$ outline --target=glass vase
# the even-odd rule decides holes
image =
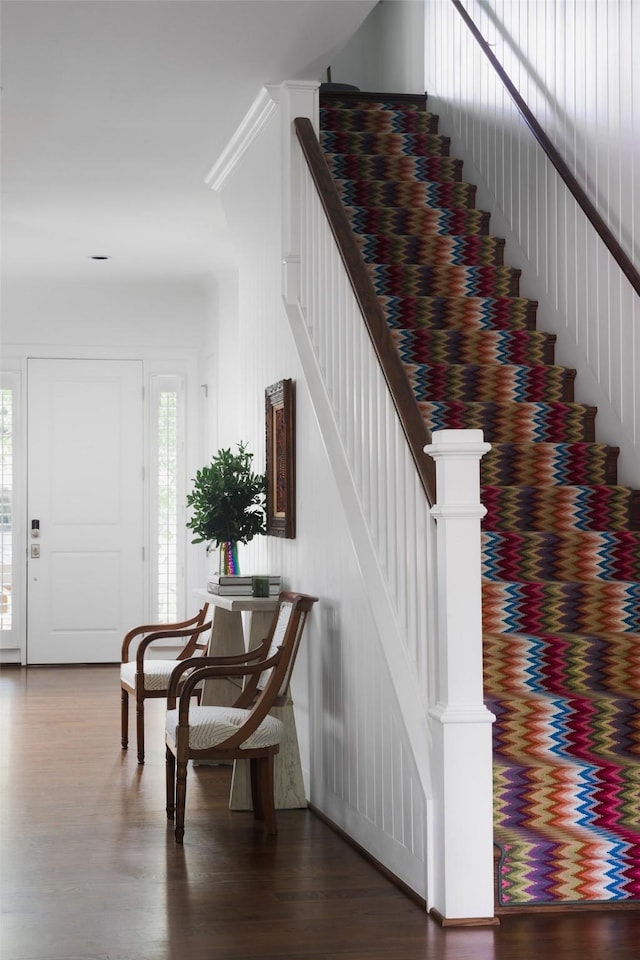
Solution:
[[[226,576],[239,574],[239,568],[237,548],[237,542],[231,541],[226,541],[219,544],[219,566],[218,573]]]

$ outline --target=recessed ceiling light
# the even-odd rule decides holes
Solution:
[[[90,259],[95,260],[107,260],[111,259],[111,257],[107,255],[92,255],[91,254]]]

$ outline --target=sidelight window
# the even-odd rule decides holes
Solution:
[[[13,389],[3,387],[0,391],[0,568],[0,630],[7,631],[12,630],[13,610],[13,534],[14,444]]]
[[[174,375],[159,375],[152,378],[152,408],[154,412],[153,435],[152,520],[152,567],[155,571],[152,593],[153,608],[159,622],[173,622],[183,617],[184,555],[184,427],[183,422],[184,394],[182,378]]]

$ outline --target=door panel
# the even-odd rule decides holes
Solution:
[[[39,521],[38,537],[28,537],[28,618],[27,663],[118,662],[124,632],[143,619],[143,449],[142,362],[136,361],[85,360],[35,360],[28,361],[28,533],[32,534],[32,521]]]

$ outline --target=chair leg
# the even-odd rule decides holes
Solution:
[[[180,844],[183,842],[186,798],[187,762],[178,760],[177,765],[176,790],[175,825],[175,836],[176,842]]]
[[[168,820],[173,821],[175,816],[175,756],[167,745],[166,752],[166,811]]]
[[[259,802],[266,832],[270,835],[277,835],[277,826],[274,795],[274,755],[270,753],[267,757],[261,758],[257,763],[256,770],[259,793],[260,797]]]
[[[249,760],[250,768],[250,780],[252,804],[254,816],[254,820],[264,820],[264,813],[263,809],[259,783],[259,762],[257,758],[253,758]]]
[[[128,715],[129,711],[129,695],[127,691],[121,688],[121,741],[122,749],[125,750],[128,748],[128,723],[129,719]]]
[[[137,698],[136,705],[136,724],[137,746],[137,758],[139,764],[144,764],[145,743],[144,740],[144,698]]]

